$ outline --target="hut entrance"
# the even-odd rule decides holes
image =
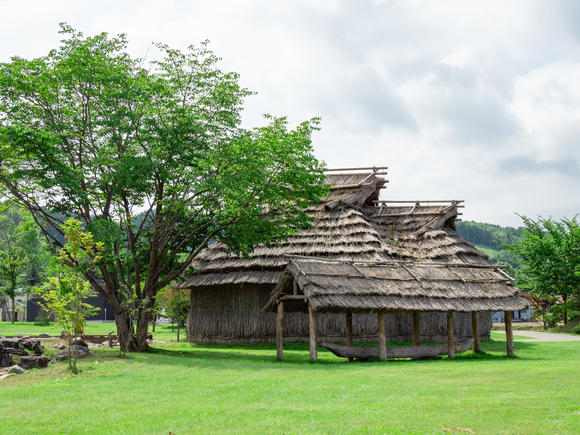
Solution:
[[[452,359],[456,353],[462,353],[473,347],[474,352],[480,352],[478,311],[497,311],[499,307],[506,309],[506,336],[508,356],[513,356],[513,337],[510,320],[513,307],[526,305],[527,301],[521,297],[506,276],[493,265],[467,265],[463,263],[431,263],[388,261],[349,261],[293,256],[273,292],[269,303],[263,310],[277,310],[276,337],[278,359],[283,361],[283,327],[285,311],[307,311],[309,320],[310,362],[317,361],[319,345],[348,360],[367,360],[378,357],[381,362],[391,358],[421,358],[445,355]],[[413,334],[413,346],[386,347],[385,315],[412,312]],[[421,312],[447,312],[447,343],[435,345],[420,345]],[[318,312],[323,313],[344,313],[346,326],[346,345],[318,342]],[[353,313],[375,313],[377,317],[379,347],[354,346],[352,321]],[[471,312],[472,339],[456,341],[454,335],[454,312]]]

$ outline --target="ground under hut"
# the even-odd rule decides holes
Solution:
[[[352,313],[372,313],[377,316],[379,349],[353,346],[352,332],[347,332],[347,346],[321,344],[337,355],[349,358],[369,358],[374,350],[381,361],[386,361],[388,357],[419,357],[434,356],[438,346],[420,346],[419,331],[422,313],[437,312],[446,313],[448,337],[446,353],[452,359],[456,351],[465,351],[473,342],[475,351],[479,352],[478,312],[506,311],[506,318],[511,320],[511,311],[525,309],[528,305],[527,301],[512,284],[512,280],[498,266],[486,264],[468,264],[459,262],[385,261],[348,261],[288,255],[289,263],[272,293],[271,298],[263,310],[277,312],[277,351],[279,360],[283,358],[283,325],[285,312],[308,312],[309,319],[310,359],[316,361],[319,342],[317,317],[319,313],[343,314],[347,331],[352,331]],[[387,355],[385,321],[386,314],[410,313],[413,317],[414,347],[405,349],[393,349],[394,355]],[[454,336],[454,313],[471,313],[473,340],[461,343]],[[506,324],[508,356],[513,356],[513,344],[511,324]]]

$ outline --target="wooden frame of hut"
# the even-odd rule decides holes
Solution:
[[[265,309],[277,312],[277,355],[279,360],[283,360],[283,324],[285,311],[299,311],[308,313],[310,330],[310,361],[316,361],[318,348],[317,319],[318,313],[344,313],[347,333],[346,346],[321,344],[339,356],[366,358],[374,354],[367,348],[353,346],[352,313],[377,313],[379,349],[376,356],[382,361],[386,361],[388,356],[386,344],[385,315],[390,314],[410,313],[413,317],[413,346],[420,346],[420,313],[437,311],[447,314],[447,350],[441,353],[443,346],[425,346],[409,348],[396,348],[393,357],[428,357],[445,353],[453,359],[456,351],[466,351],[473,341],[475,352],[479,352],[478,313],[482,311],[514,311],[526,306],[527,302],[511,284],[512,279],[496,265],[410,261],[346,261],[311,257],[289,256],[290,263],[286,268]],[[473,338],[466,346],[454,339],[453,312],[465,312],[471,315]],[[513,337],[510,323],[506,323],[507,354],[513,357]]]
[[[282,332],[276,326],[279,321],[274,309],[262,310],[271,300],[273,291],[279,283],[292,255],[316,257],[344,261],[364,262],[415,261],[490,265],[486,255],[461,238],[456,232],[454,222],[460,214],[461,201],[415,201],[399,203],[379,201],[380,190],[387,184],[385,167],[328,170],[325,181],[330,187],[330,193],[305,211],[313,220],[311,227],[302,229],[277,246],[269,247],[260,244],[247,259],[229,254],[223,245],[216,243],[201,253],[192,266],[197,270],[175,286],[191,289],[191,307],[187,321],[188,340],[192,342],[244,343],[251,342],[275,342],[278,334],[283,333],[284,341],[308,341],[312,336],[310,316],[304,309],[285,312]],[[351,323],[345,324],[344,315],[331,310],[317,315],[317,340],[328,342],[344,342],[350,335],[357,341],[375,342],[382,341],[378,329],[386,331],[386,341],[420,341],[446,342],[448,335],[447,314],[436,311],[422,312],[420,328],[413,328],[417,317],[404,310],[389,311],[389,315],[378,318],[376,313],[354,310]],[[453,315],[454,336],[460,341],[472,337],[472,315],[460,310]],[[489,338],[492,324],[490,313],[481,311],[477,317],[478,332],[482,339]],[[385,322],[385,328],[378,328],[380,322]]]

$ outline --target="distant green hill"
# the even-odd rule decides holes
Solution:
[[[503,247],[500,242],[511,244],[517,241],[521,237],[523,232],[522,228],[502,227],[498,225],[468,221],[460,221],[456,223],[457,233],[466,240],[476,245],[476,248],[487,254],[492,262],[498,264],[503,264],[509,266],[508,274],[513,274],[520,266],[516,256]]]

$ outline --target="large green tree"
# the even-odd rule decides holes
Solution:
[[[301,210],[324,194],[322,166],[312,154],[311,135],[319,122],[315,119],[300,124],[295,130],[289,130],[285,118],[268,117],[267,126],[248,130],[240,128],[242,103],[251,92],[239,86],[237,73],[222,73],[206,43],[183,52],[157,44],[159,60],[147,63],[128,54],[126,36],[110,37],[105,33],[89,38],[62,24],[63,45],[43,57],[31,60],[16,57],[0,66],[0,181],[12,198],[32,211],[39,227],[56,247],[63,245],[55,235],[63,223],[58,214],[80,218],[104,249],[98,274],[84,274],[91,284],[114,308],[120,342],[126,351],[147,350],[147,328],[158,291],[180,277],[210,240],[222,241],[235,253],[249,253],[257,243],[276,243],[309,221]]]
[[[567,323],[567,304],[569,297],[580,293],[580,224],[575,216],[572,220],[565,218],[558,222],[550,218],[546,219],[539,217],[536,221],[522,216],[524,225],[522,238],[512,245],[503,245],[509,250],[520,257],[522,266],[517,272],[518,286],[537,296],[547,299],[554,297],[561,299],[564,311],[564,322]]]

